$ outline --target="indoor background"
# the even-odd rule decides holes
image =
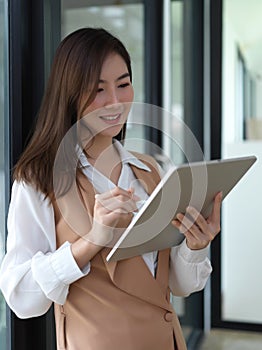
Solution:
[[[127,140],[136,140],[135,147],[141,151],[150,153],[160,162],[164,169],[186,160],[174,139],[178,136],[184,143],[191,160],[200,160],[192,144],[186,144],[185,135],[180,134],[177,121],[183,121],[193,133],[207,160],[255,154],[259,159],[249,173],[223,203],[221,233],[212,244],[211,255],[213,274],[205,290],[186,298],[171,298],[179,315],[189,349],[257,350],[262,348],[262,284],[260,269],[262,265],[260,215],[262,188],[261,184],[262,130],[262,27],[261,21],[262,0],[153,0],[138,1],[74,0],[0,0],[0,261],[5,252],[6,220],[10,192],[12,168],[23,149],[33,124],[48,75],[54,52],[59,42],[64,36],[78,28],[88,26],[103,27],[111,31],[125,43],[131,55],[134,74],[135,102],[159,106],[163,112],[161,119],[158,114],[153,121],[153,128],[144,127],[148,122],[146,114],[138,120],[131,114]],[[55,343],[52,310],[45,316],[28,320],[18,320],[9,309],[0,293],[0,350],[55,350]],[[134,147],[131,141],[130,148]]]

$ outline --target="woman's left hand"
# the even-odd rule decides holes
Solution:
[[[207,247],[209,243],[213,240],[220,231],[220,216],[222,197],[222,192],[219,192],[215,197],[212,212],[206,220],[194,207],[188,207],[185,214],[179,213],[176,217],[172,222],[175,227],[179,229],[180,232],[184,234],[186,238],[187,246],[192,250],[198,250]]]

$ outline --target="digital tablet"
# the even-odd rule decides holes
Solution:
[[[107,256],[107,261],[115,261],[143,254],[151,251],[163,249],[177,245],[181,243],[184,237],[171,223],[172,220],[178,212],[185,213],[187,206],[194,206],[206,219],[212,211],[214,197],[218,192],[223,191],[223,200],[255,162],[257,158],[254,156],[243,157],[221,160],[203,161],[184,164],[177,167],[173,167],[165,174],[160,182],[135,216],[127,228],[115,244]]]

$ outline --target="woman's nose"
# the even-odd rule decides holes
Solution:
[[[117,96],[117,91],[114,89],[112,89],[108,91],[106,105],[108,105],[117,104],[119,101],[118,94]]]

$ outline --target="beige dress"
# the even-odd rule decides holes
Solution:
[[[159,251],[156,278],[152,275],[141,256],[114,262],[107,262],[106,257],[110,249],[104,247],[91,261],[91,270],[89,274],[70,285],[68,297],[63,306],[55,305],[55,310],[57,341],[57,349],[80,350],[187,350],[180,325],[169,299],[170,293],[168,282],[170,249]],[[76,220],[82,228],[83,232],[88,232],[91,226],[94,201],[94,191],[92,185],[84,176],[79,176],[80,185],[77,189],[82,197],[83,207],[73,213],[68,209],[69,216],[77,216],[84,208],[88,214],[85,222]],[[131,166],[135,175],[145,187],[149,195],[160,180],[155,164],[149,156],[135,155],[151,168],[151,173]],[[56,222],[57,248],[67,241],[72,242],[79,237],[61,214],[55,202],[54,207]],[[64,207],[69,204],[65,200]]]

